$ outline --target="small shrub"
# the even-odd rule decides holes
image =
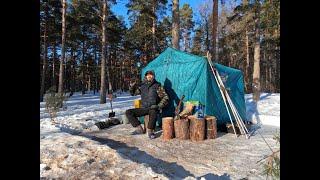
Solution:
[[[263,171],[262,174],[267,176],[267,178],[270,177],[273,179],[280,179],[280,146],[279,149],[275,151],[270,155],[268,156],[264,159],[264,163],[262,163],[263,167]],[[281,145],[280,144],[280,134],[279,132],[274,135],[273,139],[277,141],[277,144]]]

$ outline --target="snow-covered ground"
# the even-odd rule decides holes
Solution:
[[[255,162],[271,152],[258,134],[247,140],[242,137],[236,138],[231,134],[220,134],[216,140],[207,140],[200,143],[193,143],[189,141],[179,141],[175,139],[169,142],[162,142],[161,137],[152,141],[143,136],[130,136],[131,126],[127,124],[118,125],[105,130],[99,130],[93,123],[100,121],[105,121],[110,111],[110,103],[99,104],[99,94],[93,95],[92,93],[84,95],[76,93],[66,101],[66,109],[58,112],[55,125],[51,124],[49,115],[45,112],[44,103],[40,103],[40,149],[41,155],[40,176],[44,178],[83,179],[151,179],[155,178],[162,179],[191,179],[203,177],[207,179],[217,178],[224,179],[239,179],[245,177],[252,179],[263,179],[258,172],[260,167]],[[247,117],[255,122],[265,125],[259,130],[272,147],[276,148],[275,142],[272,138],[274,132],[278,131],[280,126],[280,94],[273,94],[263,93],[257,105],[252,101],[252,94],[246,95]],[[141,97],[123,93],[113,100],[113,108],[118,118],[122,120],[126,109],[133,107],[133,101]],[[198,148],[203,153],[193,151]],[[211,158],[206,158],[209,154]]]
[[[52,125],[49,114],[45,112],[45,103],[43,102],[40,103],[40,122],[41,130],[45,131],[50,130],[62,130],[66,132],[79,133],[86,129],[97,130],[97,128],[94,124],[100,121],[105,121],[108,117],[108,113],[111,112],[111,105],[108,99],[106,104],[100,104],[100,99],[99,94],[94,94],[90,93],[83,95],[76,93],[66,101],[66,110],[62,110],[57,113],[56,122],[59,123],[55,126]],[[119,94],[117,98],[113,99],[112,106],[117,118],[122,119],[124,115],[126,109],[133,108],[133,101],[140,98],[140,96],[131,96],[127,93],[122,93],[124,94]]]
[[[266,93],[262,93],[260,97],[260,101],[257,102],[259,103],[255,103],[252,98],[252,94],[249,94],[245,95],[247,113],[247,117],[249,121],[250,120],[255,123],[260,123],[264,125],[268,125],[280,127],[280,94]]]

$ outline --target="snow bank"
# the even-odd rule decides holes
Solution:
[[[78,133],[87,130],[96,130],[95,122],[104,121],[108,118],[108,113],[111,112],[111,107],[108,99],[106,104],[99,104],[99,94],[95,94],[91,93],[83,95],[76,93],[66,101],[66,105],[67,109],[58,112],[56,120],[57,125],[51,125],[49,114],[45,112],[44,103],[40,103],[40,122],[41,128],[69,131],[73,133]],[[260,123],[264,125],[268,125],[280,127],[280,94],[262,93],[260,101],[256,104],[252,99],[252,94],[246,94],[245,97],[247,113],[247,119],[255,123]],[[126,110],[133,107],[133,101],[141,96],[132,96],[127,93],[117,94],[117,98],[113,99],[113,109],[116,113],[116,117],[121,120],[124,118],[124,114]]]
[[[262,93],[260,97],[260,101],[257,102],[259,103],[255,103],[252,99],[252,94],[249,94],[245,95],[246,106],[247,112],[247,119],[252,122],[256,124],[270,125],[273,126],[280,127],[280,94],[278,93]]]
[[[158,167],[158,162],[165,164],[170,164],[171,171],[176,172],[178,167],[185,172],[190,172],[199,177],[216,177],[216,175],[208,174],[208,172],[213,172],[221,177],[228,176],[223,174],[227,172],[238,179],[244,176],[257,177],[256,166],[255,162],[262,158],[262,156],[267,155],[269,150],[262,139],[258,136],[254,136],[248,140],[244,138],[235,139],[232,134],[222,135],[218,139],[203,143],[195,144],[188,141],[181,142],[175,140],[163,144],[159,138],[144,144],[149,139],[146,137],[133,137],[129,135],[129,131],[134,129],[129,125],[119,125],[102,132],[94,125],[97,122],[106,120],[111,109],[109,101],[105,104],[99,104],[99,94],[88,93],[82,96],[80,93],[76,93],[66,101],[66,109],[57,113],[56,124],[52,124],[49,114],[45,112],[44,103],[40,103],[40,150],[41,154],[40,171],[41,177],[52,178],[67,177],[70,179],[110,179],[110,177],[117,179],[150,179],[154,178],[163,179],[171,179],[163,175],[164,170]],[[261,99],[257,104],[252,101],[252,94],[245,95],[248,120],[265,125],[276,128],[280,127],[280,94],[261,93]],[[115,98],[112,105],[117,118],[121,119],[126,109],[133,108],[133,101],[141,96],[132,96],[127,93],[121,93]],[[101,139],[105,138],[109,138],[109,142],[103,143],[94,140],[80,135],[82,133],[101,132]],[[272,138],[275,129],[261,133],[265,135],[266,140],[274,145]],[[176,157],[171,157],[173,149],[178,152],[187,151]],[[206,160],[201,159],[200,154],[205,155],[209,154],[213,157]],[[201,153],[196,150],[200,148],[204,151],[211,151],[207,153]],[[122,148],[124,141],[129,147]],[[246,167],[245,162],[249,163],[251,167]],[[199,156],[199,161],[196,161],[195,155]],[[184,179],[194,179],[189,176]],[[111,142],[116,143],[113,148]],[[150,162],[145,157],[151,158]],[[173,163],[178,160],[180,163]],[[166,172],[170,172],[167,167]],[[154,151],[155,148],[160,150]]]

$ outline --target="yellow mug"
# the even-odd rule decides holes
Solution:
[[[141,99],[138,99],[134,100],[134,108],[140,108],[141,106]]]

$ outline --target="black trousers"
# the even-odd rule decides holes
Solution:
[[[149,115],[149,122],[147,126],[148,129],[155,129],[157,117],[158,110],[154,109],[146,108],[136,108],[132,109],[128,109],[125,113],[130,123],[133,127],[136,127],[140,125],[141,124],[139,120],[138,121],[138,117],[145,116],[145,115]]]

